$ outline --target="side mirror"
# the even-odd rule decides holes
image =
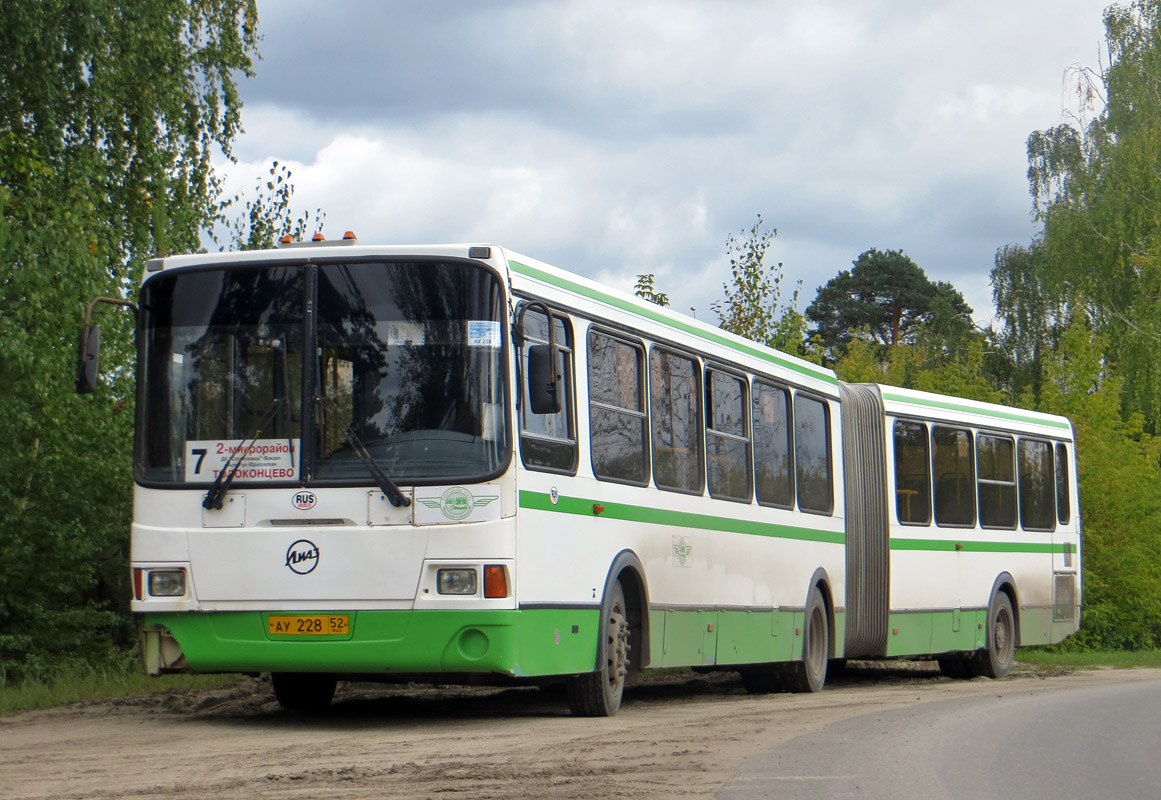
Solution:
[[[528,349],[528,403],[533,414],[558,414],[562,408],[562,399],[558,390],[558,383],[554,364],[552,364],[552,348],[548,345],[530,345]]]
[[[94,392],[98,383],[100,336],[99,326],[91,325],[86,325],[82,330],[79,343],[76,376],[76,393],[81,394],[86,394]]]

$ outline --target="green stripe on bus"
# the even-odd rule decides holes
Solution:
[[[961,404],[950,400],[945,401],[928,398],[918,398],[894,394],[889,391],[883,391],[882,396],[884,400],[920,406],[931,407],[963,414],[973,414],[1029,424],[1033,424],[1056,428],[1071,432],[1071,424],[1055,419],[1047,419],[1022,413],[1017,408],[1010,412],[978,408]]]
[[[757,345],[748,345],[742,342],[737,342],[713,331],[708,331],[680,320],[672,319],[649,308],[642,308],[622,298],[580,284],[565,278],[560,278],[516,261],[509,261],[511,268],[517,272],[545,283],[562,288],[587,298],[697,337],[732,349],[820,381],[837,386],[837,378],[830,372],[806,363],[800,363],[781,356],[776,352]]]
[[[1033,542],[959,541],[891,538],[890,550],[946,552],[947,551],[1009,553],[1044,554],[1053,553],[1062,554],[1071,551],[1071,545],[1062,543]]]
[[[519,502],[521,508],[567,514],[689,528],[834,544],[845,544],[845,534],[840,531],[829,531],[688,512],[562,496],[553,504],[548,494],[521,490]],[[604,509],[597,515],[593,506],[600,506]]]

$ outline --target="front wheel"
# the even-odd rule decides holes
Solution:
[[[803,633],[803,660],[794,665],[786,676],[786,685],[792,692],[818,692],[823,688],[826,679],[829,654],[829,622],[826,608],[820,589],[816,586],[811,589],[807,600]]]
[[[602,630],[605,657],[602,666],[596,671],[568,678],[567,691],[570,709],[575,716],[610,717],[616,714],[621,702],[629,667],[629,644],[630,632],[624,591],[618,580],[613,584],[602,610]]]

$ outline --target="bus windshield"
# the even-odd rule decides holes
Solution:
[[[142,289],[143,331],[136,478],[145,485],[209,483],[241,462],[233,483],[374,485],[375,481],[354,445],[358,441],[392,480],[409,483],[469,482],[493,476],[507,464],[510,447],[507,432],[503,292],[499,278],[484,268],[467,262],[378,260],[286,266],[238,266],[176,271],[150,279]]]

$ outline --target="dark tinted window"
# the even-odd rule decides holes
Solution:
[[[928,451],[928,435],[926,425],[915,422],[896,420],[894,427],[895,481],[897,519],[902,523],[929,524],[931,517],[930,482],[930,461]]]
[[[755,490],[759,503],[787,508],[792,507],[794,502],[794,479],[791,455],[792,451],[790,397],[787,389],[756,381],[753,386],[753,416]]]
[[[661,488],[700,493],[703,487],[700,388],[700,367],[697,360],[655,347],[650,354],[650,415],[652,422],[653,468],[656,485]]]
[[[747,385],[743,378],[714,369],[708,369],[706,373],[707,419],[706,447],[707,453],[707,482],[711,496],[749,501],[751,493],[750,442],[748,434]]]
[[[574,414],[572,326],[568,319],[554,312],[555,343],[557,347],[557,374],[563,376],[556,390],[562,401],[560,411],[554,414],[534,414],[528,402],[522,400],[520,409],[521,429],[521,453],[523,462],[528,468],[572,473],[576,469],[577,445],[574,424]],[[521,379],[523,383],[523,396],[527,397],[528,368],[527,357],[529,345],[548,344],[547,316],[539,310],[529,309],[523,315],[525,345],[521,352]]]
[[[978,487],[980,526],[994,528],[1015,528],[1017,517],[1017,505],[1015,471],[1014,444],[1010,438],[980,434],[977,438]]]
[[[644,484],[648,481],[648,462],[643,384],[643,351],[641,346],[591,329],[588,338],[588,357],[592,462],[595,476],[602,479]]]
[[[1067,445],[1058,442],[1055,447],[1056,455],[1056,483],[1057,505],[1057,517],[1060,524],[1068,524],[1071,515],[1070,504],[1070,471]]]
[[[794,437],[798,502],[800,510],[829,514],[833,508],[833,489],[831,472],[829,411],[825,402],[797,393],[794,400]]]
[[[934,425],[932,432],[935,521],[940,526],[970,526],[975,524],[975,498],[974,463],[971,431]]]
[[[1021,526],[1026,529],[1039,530],[1053,530],[1055,518],[1055,494],[1054,457],[1052,448],[1049,442],[1020,438],[1018,446],[1019,504]]]

